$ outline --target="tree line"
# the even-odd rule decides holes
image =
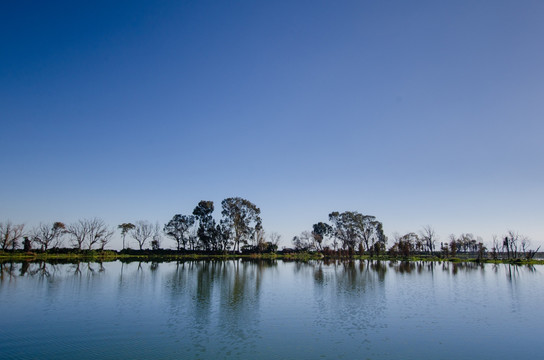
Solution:
[[[369,215],[364,215],[356,211],[348,211],[342,212],[334,211],[329,214],[329,223],[321,222],[312,225],[312,231],[304,231],[299,236],[295,236],[292,241],[296,251],[322,251],[328,253],[332,251],[344,250],[353,255],[357,250],[360,254],[365,253],[381,255],[383,252],[384,254],[387,238],[384,234],[382,223],[373,216]]]
[[[375,216],[362,214],[356,211],[332,212],[328,215],[328,222],[318,222],[312,225],[312,231],[304,231],[292,239],[293,248],[284,249],[285,252],[319,252],[326,256],[359,255],[405,257],[422,254],[445,257],[454,257],[460,254],[474,254],[479,258],[489,257],[499,259],[533,258],[540,248],[529,250],[530,242],[528,238],[510,230],[503,238],[494,236],[490,252],[481,238],[468,233],[458,236],[450,235],[449,240],[438,243],[439,238],[432,226],[424,226],[418,233],[412,232],[401,235],[396,232],[393,236],[393,244],[387,249],[388,238],[384,234],[383,225]],[[200,201],[190,214],[175,214],[164,226],[144,220],[119,224],[116,229],[121,233],[123,251],[127,248],[126,243],[127,237],[134,240],[140,250],[149,249],[160,250],[164,236],[173,241],[178,252],[277,252],[281,236],[275,232],[265,235],[259,208],[248,200],[238,197],[231,197],[221,201],[221,217],[218,222],[213,216],[214,201]],[[26,252],[34,249],[44,251],[63,248],[66,241],[76,250],[103,250],[111,241],[115,231],[99,218],[79,220],[70,224],[59,222],[40,224],[26,232],[24,224],[14,224],[9,221],[0,223],[0,249],[4,251],[21,249]]]
[[[191,214],[175,214],[164,226],[144,220],[123,223],[117,226],[122,238],[122,249],[126,249],[127,236],[136,242],[140,251],[150,246],[152,250],[159,250],[164,236],[174,241],[177,251],[205,251],[209,252],[244,251],[272,252],[277,250],[280,237],[277,233],[272,233],[266,238],[262,225],[259,208],[251,202],[240,197],[225,198],[221,203],[221,218],[218,222],[213,218],[214,206],[213,201],[200,201]],[[92,219],[82,219],[67,225],[62,222],[55,222],[51,224],[41,224],[26,232],[24,224],[15,225],[9,221],[0,223],[0,247],[3,251],[21,249],[28,251],[34,248],[44,251],[64,247],[66,239],[74,250],[104,250],[116,231],[99,218]]]
[[[346,211],[341,213],[336,211],[329,214],[329,223],[321,222],[312,225],[312,231],[304,231],[292,239],[293,249],[286,249],[293,251],[315,251],[323,253],[324,255],[349,256],[354,254],[376,256],[387,255],[391,257],[408,257],[416,255],[422,255],[439,256],[445,258],[451,258],[461,254],[475,256],[477,260],[489,257],[496,260],[501,259],[532,259],[539,250],[540,246],[535,250],[529,250],[530,242],[529,238],[510,230],[506,235],[500,238],[494,235],[491,251],[484,245],[482,238],[469,233],[464,233],[459,236],[451,234],[448,241],[440,242],[440,247],[437,247],[439,239],[434,229],[429,225],[423,227],[418,233],[410,232],[402,235],[397,233],[393,235],[393,244],[387,249],[388,238],[384,235],[383,224],[371,215],[364,215],[356,211]]]

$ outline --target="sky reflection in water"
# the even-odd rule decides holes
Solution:
[[[363,262],[323,262],[237,261],[197,261],[154,263],[82,263],[78,264],[8,263],[1,264],[0,305],[3,310],[0,331],[0,353],[6,359],[49,358],[61,359],[76,358],[243,359],[247,358],[274,359],[356,358],[383,359],[397,358],[410,359],[492,358],[497,359],[538,355],[543,315],[539,301],[544,297],[542,267],[443,263]]]

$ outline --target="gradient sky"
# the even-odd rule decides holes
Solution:
[[[112,226],[141,219],[164,224],[176,213],[189,214],[200,200],[214,200],[218,219],[221,199],[233,196],[244,197],[261,207],[264,229],[282,234],[282,245],[317,221],[326,221],[329,212],[351,210],[378,217],[391,241],[392,234],[419,231],[424,224],[433,226],[444,242],[449,234],[472,233],[490,243],[493,234],[501,235],[511,229],[531,237],[533,245],[544,244],[544,1],[313,1],[7,1],[0,3],[0,220],[32,225],[55,221],[72,222],[80,218],[99,216]],[[120,248],[119,236],[110,247]],[[164,247],[175,243],[165,240]]]

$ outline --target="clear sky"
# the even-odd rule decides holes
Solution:
[[[503,235],[509,228],[531,237],[534,245],[544,243],[544,2],[540,1],[178,1],[5,1],[0,3],[0,220],[31,225],[61,220],[67,224],[81,218],[100,217],[113,226],[142,219],[165,224],[175,213],[189,214],[200,200],[214,200],[218,219],[221,199],[233,196],[244,197],[261,207],[264,229],[282,234],[282,245],[317,221],[326,221],[330,211],[355,210],[382,220],[387,235],[417,231],[424,225],[432,225],[444,241],[449,234],[472,233],[490,243],[492,234]],[[120,248],[119,236],[111,247]]]

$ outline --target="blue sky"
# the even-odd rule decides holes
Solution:
[[[416,231],[429,223],[445,241],[449,234],[472,233],[490,243],[492,234],[503,235],[509,228],[531,237],[534,245],[544,243],[544,161],[544,3],[542,1],[178,1],[119,1],[65,2],[19,1],[0,4],[0,168],[0,221],[24,222],[30,227],[41,222],[62,221],[68,223],[81,218],[99,216],[111,225],[143,219],[163,224],[177,213],[190,213],[199,200],[214,200],[218,219],[221,199],[233,196],[245,197],[261,208],[265,230],[280,233],[286,246],[291,238],[334,211],[356,210],[382,220],[387,235]],[[120,247],[119,237],[112,246]]]

